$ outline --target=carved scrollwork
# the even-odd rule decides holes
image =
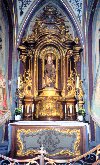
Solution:
[[[72,40],[71,27],[68,19],[66,18],[67,20],[65,21],[65,17],[58,11],[56,7],[55,7],[51,4],[49,3],[48,5],[43,8],[43,12],[36,18],[35,23],[36,24],[32,25],[33,23],[31,24],[32,30],[32,32],[28,38],[28,40],[32,40],[31,39],[36,41],[40,39],[40,37],[44,36],[47,37],[48,42],[52,40],[52,36],[54,38],[57,36],[60,40],[61,41],[64,37],[66,41],[67,39]],[[67,22],[67,26],[66,23],[64,22]]]
[[[51,118],[55,117],[59,117],[61,119],[63,118],[63,114],[62,107],[61,98],[57,92],[56,89],[49,87],[50,88],[45,88],[42,93],[41,93],[39,97],[36,98],[36,102],[37,100],[38,102],[36,106],[36,118],[40,117],[44,117],[48,118],[51,117]]]
[[[75,85],[75,77],[73,72],[71,72],[70,76],[67,81],[67,93],[66,97],[74,97],[76,92]]]
[[[45,48],[41,50],[41,52],[39,56],[42,60],[43,59],[45,58],[47,54],[51,54],[55,56],[53,56],[53,60],[54,60],[56,56],[59,60],[60,58],[60,53],[57,48],[56,48],[52,46],[48,46],[46,47]]]
[[[16,134],[17,138],[17,145],[18,149],[17,152],[17,156],[26,156],[30,154],[32,155],[34,154],[38,154],[38,150],[36,150],[36,145],[38,149],[38,146],[42,144],[45,146],[47,153],[48,151],[48,156],[66,155],[71,156],[80,156],[81,152],[80,148],[81,132],[80,128],[73,129],[69,128],[71,129],[65,127],[65,129],[63,126],[63,129],[57,128],[55,129],[51,127],[46,127],[48,128],[44,128],[28,129],[24,129],[20,128],[18,129]],[[31,147],[28,142],[30,138],[32,142]],[[67,142],[69,138],[69,145],[67,145]],[[35,138],[35,144],[34,142],[33,138],[34,140]]]
[[[25,96],[32,96],[32,80],[30,71],[29,70],[24,72],[26,73],[22,76],[21,74],[20,77],[20,82],[19,93],[19,97],[22,98]]]
[[[24,88],[26,97],[27,96],[32,96],[32,79],[30,70],[29,70],[24,74],[26,74],[24,82],[25,83]]]
[[[20,96],[30,97],[33,97],[36,102],[35,108],[36,106],[35,116],[36,118],[41,117],[59,117],[59,119],[63,119],[63,101],[67,100],[71,98],[75,98],[76,93],[75,80],[75,76],[76,62],[78,62],[80,58],[80,51],[81,49],[78,37],[74,39],[72,27],[67,17],[64,17],[60,11],[59,12],[53,4],[49,4],[44,7],[42,11],[39,15],[35,17],[35,21],[32,19],[24,38],[22,40],[22,44],[19,48],[20,52],[20,58],[24,64],[24,72],[22,81],[22,85],[20,87]],[[75,107],[75,99],[72,99],[73,107]],[[75,109],[72,113],[75,114]],[[53,87],[50,89],[49,91],[49,87]],[[81,92],[79,96],[81,98]],[[57,93],[59,90],[59,94]],[[45,88],[48,87],[48,89]]]

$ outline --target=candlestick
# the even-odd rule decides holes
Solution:
[[[79,76],[77,76],[76,85],[77,90],[79,87]]]
[[[70,113],[72,113],[72,105],[70,105]]]
[[[32,114],[34,111],[34,104],[32,104]]]
[[[66,113],[66,103],[65,105],[65,115]]]
[[[18,78],[18,89],[20,86],[20,75]]]

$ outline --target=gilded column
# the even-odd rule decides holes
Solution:
[[[65,94],[66,96],[67,85],[68,73],[68,58],[66,54],[65,57]]]
[[[69,76],[70,71],[69,64],[69,56],[67,54],[67,81]]]
[[[36,96],[38,93],[38,56],[36,56],[36,67],[37,65],[36,70]]]
[[[56,87],[58,90],[58,56],[56,59]]]
[[[63,75],[63,85],[62,96],[65,97],[65,78],[66,80],[65,75],[65,56],[63,56],[63,62],[62,66],[63,72],[62,71]]]
[[[42,60],[42,87],[44,83],[43,77],[44,79],[44,57]]]
[[[36,67],[37,69],[36,64],[36,55],[35,53],[34,64],[34,96],[36,96],[36,85],[37,81],[36,83],[36,75],[37,77],[36,73],[36,69],[37,71]]]
[[[61,90],[63,90],[63,64],[62,66],[63,62],[63,57],[61,57]]]

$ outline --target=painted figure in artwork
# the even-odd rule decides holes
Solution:
[[[43,87],[55,87],[56,77],[56,72],[55,65],[53,63],[53,59],[52,54],[48,54],[47,57],[47,62],[44,69],[44,78]]]
[[[6,93],[6,85],[5,80],[2,74],[2,70],[0,70],[0,116],[2,116],[5,112],[7,110],[7,106]]]

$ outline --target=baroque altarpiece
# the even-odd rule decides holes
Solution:
[[[43,10],[39,16],[38,15],[31,25],[32,32],[22,38],[22,41],[18,49],[20,53],[20,59],[22,63],[23,71],[20,75],[18,82],[18,88],[17,93],[19,106],[23,106],[23,115],[22,120],[64,120],[62,119],[70,120],[76,120],[77,116],[76,117],[77,106],[79,108],[83,106],[83,96],[82,83],[80,79],[80,75],[78,74],[77,67],[77,63],[80,59],[80,53],[82,49],[81,48],[79,40],[77,36],[73,37],[74,36],[70,33],[70,29],[69,20],[66,21],[64,16],[54,7],[51,5],[47,5]]]

